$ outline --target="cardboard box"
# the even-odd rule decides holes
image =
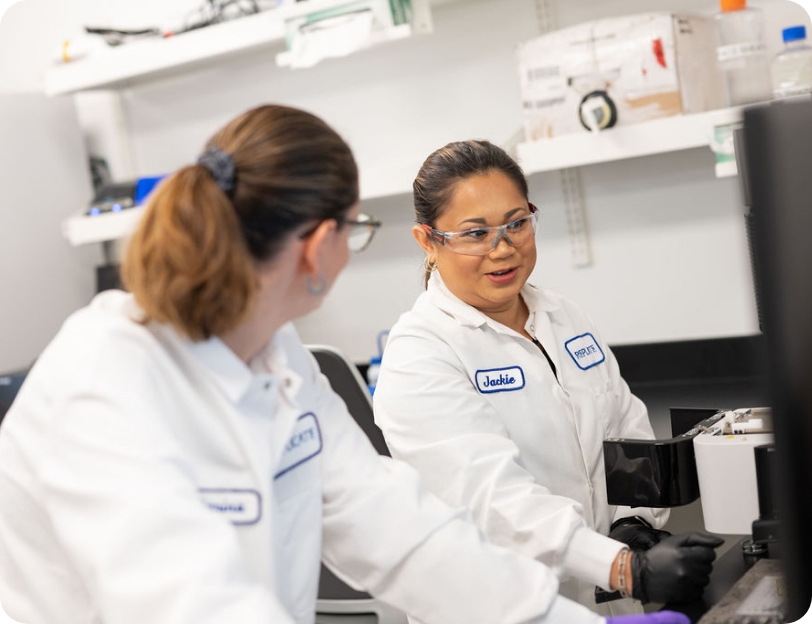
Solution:
[[[599,109],[591,120],[602,119],[601,126],[624,125],[677,114],[699,112],[724,107],[722,81],[716,63],[714,24],[711,17],[665,13],[647,13],[590,22],[545,34],[519,45],[517,51],[524,117],[527,140],[538,140],[572,133],[589,131],[582,121],[583,114],[594,108]],[[580,110],[587,100],[585,111]]]

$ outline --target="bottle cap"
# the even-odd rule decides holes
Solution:
[[[786,28],[782,30],[783,41],[786,43],[799,40],[802,40],[806,38],[806,29],[804,25],[795,26]]]
[[[746,0],[720,0],[720,4],[722,12],[729,12],[741,10],[746,8]]]

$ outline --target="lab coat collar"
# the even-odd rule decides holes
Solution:
[[[274,337],[250,362],[250,369],[256,373],[270,373],[278,376],[281,383],[281,395],[291,403],[295,403],[295,398],[303,382],[303,378],[290,367],[287,351],[283,346],[284,339],[283,335],[288,333],[293,326],[289,324],[282,328]]]
[[[293,402],[302,382],[301,377],[288,367],[287,355],[277,343],[277,335],[247,365],[224,343],[217,337],[198,342],[188,341],[186,346],[194,358],[210,370],[216,383],[234,404],[239,403],[250,390],[254,381],[257,376],[268,375],[278,376],[280,383],[280,392],[288,401]]]
[[[464,302],[451,292],[444,283],[439,273],[433,272],[427,286],[427,297],[431,303],[454,318],[463,326],[478,327],[486,324],[502,326],[496,323],[486,315],[472,306]],[[540,290],[527,282],[520,291],[529,309],[531,317],[538,312],[552,312],[560,308],[560,303],[553,293]]]
[[[212,374],[214,381],[234,404],[238,403],[248,391],[251,385],[253,374],[246,364],[227,346],[218,337],[212,337],[207,340],[198,342],[188,341],[186,346],[188,350],[196,360],[205,366]]]
[[[553,312],[559,310],[561,306],[560,300],[553,292],[546,290],[539,289],[532,284],[526,283],[521,292],[522,295],[531,313],[538,312]]]

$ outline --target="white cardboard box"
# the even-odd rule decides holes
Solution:
[[[575,132],[587,132],[580,115],[582,100],[596,92],[605,93],[614,106],[617,126],[678,114],[699,112],[724,107],[721,77],[716,66],[714,24],[710,17],[659,12],[594,21],[549,33],[520,44],[517,48],[521,90],[527,140],[538,140]]]

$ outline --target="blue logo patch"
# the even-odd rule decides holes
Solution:
[[[278,478],[300,465],[318,455],[322,449],[322,437],[317,418],[314,413],[306,413],[298,418],[291,436],[284,448],[274,479]]]
[[[261,497],[259,492],[249,489],[210,489],[202,488],[198,490],[204,504],[211,510],[225,515],[234,525],[248,525],[257,523],[261,515]]]
[[[587,370],[600,364],[605,361],[605,355],[592,334],[590,333],[585,333],[574,337],[565,342],[565,348],[578,367],[582,370]]]
[[[476,371],[475,377],[477,388],[482,393],[492,393],[518,390],[524,387],[525,383],[525,378],[522,369],[518,366],[509,367]]]

